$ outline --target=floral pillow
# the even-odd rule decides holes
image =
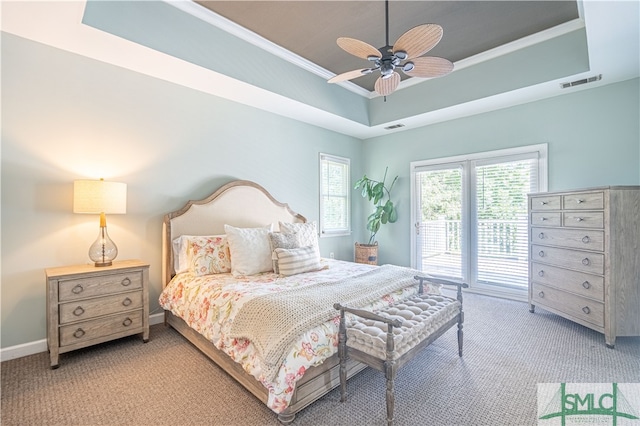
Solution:
[[[228,241],[226,235],[216,235],[212,236],[184,236],[180,237],[174,241],[174,248],[178,249],[176,273],[190,271],[197,276],[231,272],[231,266],[230,253]]]

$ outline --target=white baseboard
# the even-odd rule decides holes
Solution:
[[[46,339],[36,341],[0,349],[0,361],[2,362],[47,351],[47,343]],[[149,316],[149,324],[152,325],[160,324],[164,322],[164,313],[158,313]]]

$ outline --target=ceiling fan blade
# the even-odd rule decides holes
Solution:
[[[346,72],[335,76],[328,80],[328,83],[335,83],[353,79],[371,73],[371,69],[360,69]]]
[[[385,78],[381,77],[377,79],[374,87],[376,92],[382,96],[386,96],[394,92],[398,86],[401,80],[400,76],[397,72],[393,72],[389,78]]]
[[[443,76],[451,72],[455,65],[450,61],[446,59],[438,57],[418,57],[406,63],[402,68],[405,74],[413,77],[430,78]],[[413,68],[409,70],[404,69],[409,68],[409,64],[413,64]]]
[[[353,55],[364,59],[368,59],[371,57],[380,58],[381,54],[379,50],[369,44],[359,40],[351,38],[344,37],[337,38],[337,45],[347,52]]]
[[[406,52],[407,56],[407,59],[415,58],[426,53],[439,43],[443,35],[443,30],[441,26],[436,24],[422,24],[411,29],[406,32],[398,39],[393,47],[393,53],[395,54],[400,51]]]

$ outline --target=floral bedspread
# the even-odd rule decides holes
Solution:
[[[260,357],[250,341],[226,337],[234,317],[240,307],[254,296],[277,292],[303,284],[331,282],[368,271],[376,266],[326,259],[322,259],[323,264],[329,267],[324,270],[283,277],[271,272],[256,275],[236,277],[229,273],[200,276],[196,277],[193,273],[184,273],[176,275],[159,296],[160,306],[181,318],[192,328],[204,336],[218,348],[226,353],[236,362],[241,364],[246,372],[252,375],[264,385],[269,391],[267,406],[275,412],[280,413],[288,407],[297,381],[302,377],[307,369],[320,364],[326,359],[337,352],[338,340],[338,311],[334,318],[306,332],[296,340],[273,382],[267,381],[262,371]],[[377,309],[409,297],[417,292],[417,285],[384,296],[378,301],[369,305],[364,309]]]

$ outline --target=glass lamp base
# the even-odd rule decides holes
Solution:
[[[111,266],[113,260],[117,257],[118,251],[115,244],[108,235],[106,226],[102,226],[97,239],[91,246],[89,250],[89,257],[94,263],[96,267],[102,267]]]

